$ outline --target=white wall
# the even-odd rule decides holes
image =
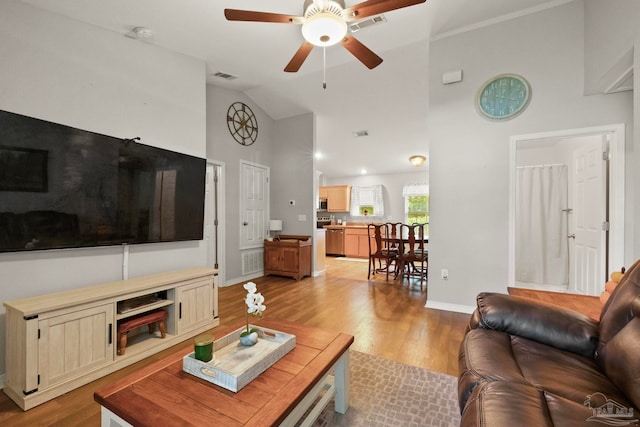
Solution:
[[[627,148],[627,165],[633,165],[635,166],[626,168],[627,180],[634,183],[629,190],[625,194],[626,211],[632,218],[636,218],[640,217],[640,185],[637,184],[640,177],[636,171],[638,163],[640,165],[640,31],[638,31],[635,39],[634,50],[634,81],[634,129],[639,129],[634,134],[634,141],[633,145]],[[636,257],[640,258],[640,227],[635,226],[635,222],[629,221],[626,230],[627,235],[634,237],[632,252]]]
[[[404,204],[403,189],[405,185],[423,183],[428,185],[429,179],[428,171],[424,170],[419,172],[411,172],[399,174],[365,175],[330,178],[326,178],[323,185],[341,185],[360,186],[383,185],[384,209],[385,207],[384,221],[397,222],[404,222]],[[351,216],[347,213],[335,213],[336,219],[341,218],[351,222]],[[352,219],[355,221],[362,221],[361,217]],[[413,167],[408,164],[407,160],[408,167]]]
[[[0,2],[0,109],[117,137],[141,137],[143,143],[202,157],[206,155],[205,126],[205,67],[204,62],[180,55],[103,30],[42,11],[20,2]],[[0,254],[0,300],[4,301],[115,280],[122,278],[122,247],[117,247]],[[206,265],[206,247],[200,242],[163,243],[130,246],[129,277],[193,266]],[[4,372],[5,341],[4,310],[3,306],[0,310],[0,373]]]
[[[276,121],[275,126],[275,137],[273,165],[271,172],[271,219],[283,219],[283,229],[282,234],[307,235],[313,236],[315,229],[315,196],[313,190],[314,166],[313,145],[314,115],[310,113]],[[295,200],[295,205],[290,205],[289,200]],[[301,220],[302,215],[305,219]]]
[[[619,94],[584,96],[584,10],[582,2],[573,2],[556,8],[432,42],[430,52],[430,105],[429,126],[430,154],[430,230],[429,307],[467,310],[475,306],[475,296],[482,291],[506,292],[508,271],[509,136],[618,123],[627,123],[627,144],[631,144],[632,126],[632,94],[628,92]],[[533,96],[528,109],[515,119],[505,122],[490,122],[479,116],[474,107],[475,95],[482,84],[493,76],[506,72],[521,74],[531,83]],[[465,80],[458,84],[443,86],[440,81],[443,71],[462,68]],[[449,280],[440,279],[440,269],[449,269]],[[634,218],[627,213],[626,226]],[[626,195],[635,190],[629,186]]]
[[[225,243],[219,247],[225,254],[225,265],[220,267],[225,269],[225,284],[237,283],[246,279],[242,277],[240,243],[240,159],[265,166],[271,167],[273,159],[274,142],[273,144],[274,121],[259,107],[243,93],[207,84],[206,89],[207,117],[207,158],[224,162],[226,175],[225,180],[226,207],[225,218]],[[229,106],[236,102],[242,102],[249,106],[255,114],[258,124],[258,138],[251,146],[243,146],[234,140],[228,129],[226,117]]]

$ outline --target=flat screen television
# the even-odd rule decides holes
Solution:
[[[196,157],[142,144],[135,139],[123,139],[104,135],[0,110],[0,252],[7,252],[112,245],[195,240],[202,240],[203,232],[206,160]]]

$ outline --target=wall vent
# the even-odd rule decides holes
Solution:
[[[233,80],[239,77],[230,74],[218,71],[218,72],[213,73],[213,76],[227,80]]]
[[[351,33],[353,33],[365,28],[375,25],[380,24],[387,22],[384,15],[378,15],[368,18],[364,19],[360,21],[354,22],[349,24],[348,28]]]
[[[244,251],[242,253],[242,274],[243,276],[255,273],[261,272],[264,270],[263,259],[263,248],[260,249]]]
[[[367,136],[369,135],[367,130],[362,130],[360,131],[356,131],[352,132],[353,136],[356,137],[362,137]]]

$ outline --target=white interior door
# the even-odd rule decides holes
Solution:
[[[242,161],[240,167],[241,178],[240,211],[241,215],[240,222],[240,249],[254,248],[263,246],[263,240],[267,235],[268,210],[269,188],[269,168],[264,166]]]
[[[575,281],[575,288],[577,292],[588,295],[599,295],[602,291],[606,281],[604,265],[604,253],[606,233],[603,229],[603,224],[606,219],[606,207],[605,164],[603,159],[604,145],[603,140],[595,140],[577,149],[573,154],[574,170],[574,178],[573,206],[575,242],[574,246],[575,260],[573,277]]]

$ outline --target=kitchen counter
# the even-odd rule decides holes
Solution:
[[[348,229],[346,228],[353,229],[367,229],[369,223],[349,223],[345,224],[337,225],[339,224],[333,225],[329,225],[323,226],[323,228],[328,229]]]

